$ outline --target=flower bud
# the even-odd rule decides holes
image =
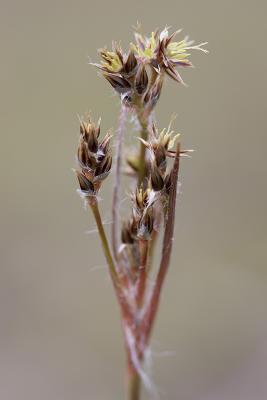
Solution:
[[[160,173],[158,168],[155,166],[153,166],[151,170],[151,184],[154,191],[160,191],[163,189],[164,185],[164,181]]]
[[[97,152],[98,148],[98,142],[97,138],[96,133],[93,129],[90,135],[88,135],[87,142],[88,148],[90,152],[95,153]]]
[[[98,139],[100,131],[100,120],[97,125],[90,121],[81,121],[80,126],[80,139],[77,156],[79,164],[82,170],[81,172],[77,171],[76,173],[81,187],[81,191],[87,194],[96,194],[101,186],[101,182],[109,175],[112,164],[112,157],[109,148],[111,136],[108,132],[99,144]]]
[[[163,83],[163,79],[159,76],[156,80],[152,87],[150,89],[146,94],[144,100],[145,103],[148,108],[152,110],[155,106],[160,96]]]
[[[104,76],[108,81],[117,93],[122,94],[128,92],[131,88],[131,86],[129,82],[124,78],[120,76],[109,74],[104,74]]]
[[[162,145],[158,144],[160,145],[156,145],[154,151],[155,159],[157,167],[158,167],[164,172],[166,168],[166,152],[165,148]]]
[[[133,51],[130,51],[128,55],[127,59],[124,65],[123,72],[124,73],[127,75],[133,73],[137,65],[137,60]]]
[[[137,236],[141,239],[145,240],[149,240],[152,232],[153,230],[154,222],[152,206],[144,215],[141,219],[138,226],[138,231]]]
[[[107,155],[104,159],[97,167],[95,171],[95,174],[94,181],[99,181],[103,180],[107,177],[110,172],[112,164],[112,157],[111,155]]]
[[[86,195],[94,195],[95,193],[95,191],[93,183],[89,180],[86,177],[83,173],[79,171],[75,171],[79,182],[80,188],[82,193]]]
[[[142,210],[146,208],[149,203],[151,190],[152,189],[148,188],[145,190],[141,187],[136,189],[135,200],[136,205],[138,209]]]
[[[79,144],[78,149],[77,155],[78,161],[81,167],[83,168],[88,166],[89,162],[89,158],[87,145],[82,139]]]
[[[112,135],[108,132],[105,136],[101,142],[98,147],[99,152],[98,156],[98,160],[101,161],[103,160],[106,155],[109,151],[110,145],[110,141],[112,137]]]
[[[140,66],[138,69],[135,80],[135,89],[138,94],[141,95],[146,91],[148,84],[148,76],[144,65],[140,65]]]

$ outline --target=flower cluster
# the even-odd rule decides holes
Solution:
[[[171,184],[171,175],[167,168],[167,157],[173,157],[171,150],[180,135],[171,130],[171,122],[168,128],[159,132],[154,123],[150,139],[147,141],[140,139],[143,144],[148,150],[149,154],[146,167],[145,181],[132,193],[132,214],[130,219],[123,223],[121,237],[123,244],[127,245],[128,251],[131,255],[130,259],[134,261],[131,266],[139,265],[140,256],[140,249],[137,244],[140,240],[150,241],[152,238],[152,232],[157,231],[159,227],[157,225],[161,211],[166,218],[167,206]]]
[[[78,162],[81,169],[81,171],[76,171],[80,186],[81,191],[83,195],[88,196],[96,195],[100,187],[103,180],[107,177],[110,172],[112,163],[112,157],[110,149],[110,140],[112,136],[108,132],[101,141],[99,141],[100,131],[100,119],[96,125],[89,117],[88,120],[81,120],[80,125],[80,136],[77,155]]]
[[[199,50],[206,53],[208,51],[202,46],[206,45],[206,42],[196,45],[186,37],[182,40],[177,42],[173,40],[180,31],[169,34],[167,28],[162,31],[152,32],[150,36],[146,37],[135,31],[135,39],[136,43],[131,43],[128,52],[124,53],[121,46],[114,41],[111,52],[105,48],[99,51],[102,60],[100,64],[93,64],[101,70],[104,76],[114,89],[121,97],[122,102],[128,106],[137,108],[144,105],[153,110],[160,96],[165,73],[179,83],[184,83],[177,69],[179,67],[189,67],[193,65],[189,60],[190,50]]]
[[[132,47],[142,60],[147,61],[158,73],[165,72],[173,79],[179,83],[184,83],[176,68],[179,67],[192,67],[192,63],[187,59],[190,55],[189,50],[199,50],[205,53],[209,52],[204,47],[208,42],[204,42],[194,46],[194,41],[190,41],[188,37],[186,37],[182,40],[178,42],[173,41],[176,35],[181,32],[181,29],[169,35],[167,27],[162,31],[152,32],[150,37],[144,37],[139,33],[135,33],[136,44],[132,44]]]

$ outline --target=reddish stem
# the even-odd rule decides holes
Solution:
[[[172,248],[173,241],[174,227],[175,222],[176,200],[178,179],[180,160],[180,143],[177,146],[176,154],[173,167],[171,174],[171,182],[172,182],[169,196],[168,209],[168,213],[164,235],[163,243],[162,254],[160,265],[154,289],[153,290],[151,299],[146,312],[143,318],[141,327],[141,331],[147,345],[151,333],[158,308],[159,305],[161,289],[165,279],[167,271],[169,266]]]
[[[148,241],[146,240],[141,240],[143,239],[139,240],[140,258],[139,276],[136,285],[137,291],[136,296],[137,306],[139,310],[141,308],[143,303],[146,286],[147,273],[146,269],[147,265],[148,245]]]

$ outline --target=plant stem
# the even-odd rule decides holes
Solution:
[[[118,276],[114,262],[110,251],[108,242],[102,222],[102,221],[98,206],[98,202],[96,198],[94,197],[89,197],[89,198],[88,202],[90,206],[94,216],[97,226],[102,245],[107,262],[108,263],[111,276],[113,283],[117,284],[118,280]]]
[[[135,100],[136,114],[141,128],[140,132],[140,136],[143,140],[147,140],[148,138],[148,133],[149,115],[145,115],[145,111],[144,106],[140,97],[141,96],[137,96]],[[139,187],[143,182],[146,174],[146,148],[145,146],[141,141],[140,146],[139,161],[138,168],[139,166],[138,173],[138,183]]]
[[[152,266],[154,257],[155,248],[157,241],[158,235],[158,231],[154,229],[153,230],[151,234],[151,238],[148,250],[148,257],[147,268],[148,272],[149,272]]]
[[[141,383],[140,377],[136,370],[134,369],[135,370],[130,369],[128,373],[128,400],[138,400],[140,399]]]
[[[136,296],[137,306],[140,309],[142,306],[144,298],[146,286],[147,272],[146,268],[147,268],[148,243],[148,241],[146,240],[141,240],[143,239],[139,240],[140,258],[139,276],[137,282],[137,292]]]
[[[176,203],[177,189],[179,168],[180,162],[180,144],[177,145],[176,155],[171,175],[171,181],[172,183],[169,197],[168,208],[168,212],[163,242],[162,255],[158,274],[156,278],[156,282],[148,308],[148,309],[144,316],[141,329],[144,335],[147,344],[149,339],[152,329],[156,314],[158,309],[160,298],[161,289],[164,282],[167,271],[169,266],[171,253],[172,249],[175,219]]]
[[[111,231],[112,247],[115,260],[118,260],[118,253],[119,241],[118,237],[119,233],[119,204],[120,206],[119,198],[121,182],[121,158],[122,144],[125,131],[126,113],[126,109],[122,104],[119,120],[119,124],[117,132],[117,143],[116,147],[115,168],[115,177],[113,194],[112,211],[112,226]]]
[[[139,186],[143,183],[146,173],[146,148],[145,146],[141,141],[140,146],[139,165],[138,182]],[[143,123],[142,126],[141,132],[140,133],[140,137],[145,140],[147,140],[148,136],[147,127],[147,123]]]
[[[133,313],[129,304],[126,299],[124,294],[122,288],[121,280],[118,274],[110,249],[109,245],[103,225],[101,216],[99,210],[98,206],[98,202],[96,198],[92,196],[88,198],[88,203],[93,213],[98,229],[99,234],[106,259],[108,264],[111,277],[117,297],[119,303],[121,307],[122,317],[130,324],[132,324],[133,318]]]

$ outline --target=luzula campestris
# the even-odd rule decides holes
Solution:
[[[136,400],[140,399],[140,384],[144,376],[143,365],[153,325],[158,308],[161,290],[170,261],[173,239],[177,186],[180,158],[190,151],[181,149],[178,135],[171,130],[171,123],[167,129],[158,130],[153,111],[160,97],[165,77],[168,76],[178,83],[184,83],[178,71],[179,67],[190,67],[189,52],[195,49],[207,53],[204,43],[197,45],[185,38],[179,42],[174,40],[179,31],[169,34],[166,28],[162,31],[152,32],[148,38],[135,31],[135,44],[131,43],[128,51],[124,53],[120,45],[114,42],[112,50],[100,49],[101,62],[95,65],[121,98],[121,111],[114,162],[115,178],[111,211],[112,215],[111,246],[107,238],[99,209],[97,195],[104,181],[111,171],[112,157],[110,146],[111,135],[107,133],[101,140],[100,121],[96,124],[89,118],[80,121],[80,137],[77,156],[80,169],[76,171],[80,187],[79,193],[93,212],[114,288],[120,308],[127,356],[128,386],[128,400]],[[121,222],[119,211],[122,156],[128,166],[128,174],[135,183],[136,187],[131,196],[132,205],[131,212],[127,220]],[[127,115],[134,116],[140,126],[139,154],[126,154],[121,150]],[[164,229],[161,260],[156,272],[156,277],[153,285],[149,284],[150,271],[153,267],[153,254],[160,229]]]

